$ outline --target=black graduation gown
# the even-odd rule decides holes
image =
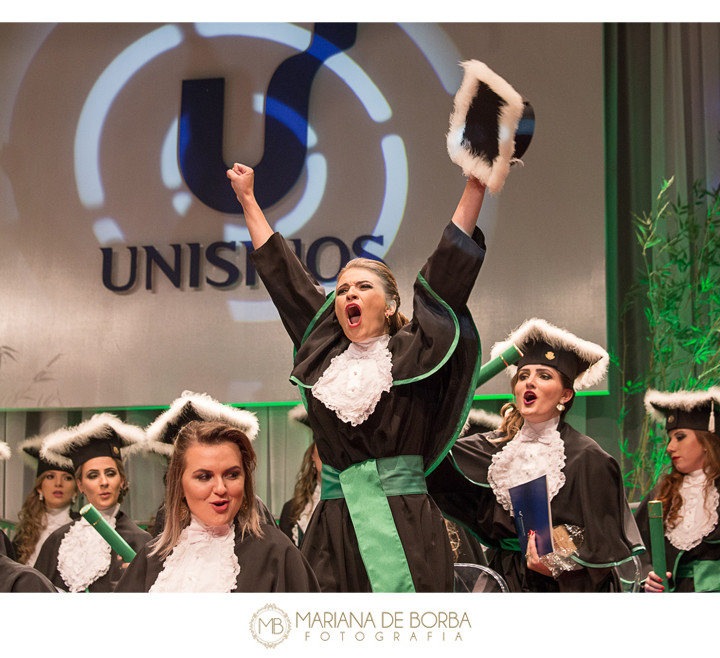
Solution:
[[[505,578],[511,591],[565,591],[570,592],[621,591],[621,586],[613,566],[628,561],[645,549],[624,493],[622,476],[617,462],[591,439],[579,433],[566,423],[561,422],[558,429],[565,446],[565,483],[551,502],[552,525],[568,524],[582,527],[584,539],[574,560],[586,568],[562,573],[556,580],[527,569],[525,557],[506,542],[518,540],[514,520],[497,501],[487,476],[493,454],[500,451],[507,443],[494,444],[487,440],[504,436],[500,431],[473,435],[458,440],[444,462],[428,479],[428,489],[448,518],[464,525],[491,549],[488,564]]]
[[[466,563],[477,564],[487,566],[487,559],[481,543],[477,538],[462,525],[455,524],[455,529],[458,535],[459,543],[457,550],[456,563]]]
[[[312,396],[312,388],[335,357],[345,351],[350,343],[336,318],[333,305],[334,293],[327,296],[279,233],[252,253],[252,260],[269,293],[296,348],[291,381],[299,386],[308,412],[308,418],[322,464],[340,472],[371,460],[407,455],[420,456],[425,475],[434,469],[460,433],[471,405],[480,358],[480,340],[466,304],[484,258],[485,248],[482,232],[477,228],[471,238],[450,222],[436,250],[423,267],[414,285],[413,320],[390,339],[388,348],[392,356],[393,388],[381,397],[369,418],[357,426],[344,422]],[[453,591],[452,554],[442,516],[434,502],[425,492],[386,496],[415,592]],[[372,587],[358,546],[356,531],[345,498],[320,499],[303,539],[302,550],[315,571],[323,591],[371,592]],[[372,536],[373,523],[365,523],[363,531]]]
[[[254,592],[319,592],[319,586],[310,566],[290,540],[274,525],[264,523],[260,525],[264,536],[259,538],[248,533],[241,539],[239,526],[235,527],[235,550],[240,567],[240,572],[237,578],[237,586],[233,593]],[[114,592],[148,592],[157,579],[164,566],[164,560],[156,555],[149,555],[155,541],[145,545],[127,568]]]
[[[20,551],[19,547],[17,543],[17,537],[15,537],[12,542],[15,558],[16,559],[20,555]],[[82,518],[78,511],[70,510],[69,515],[71,520],[76,520]],[[30,565],[33,566],[35,565]]]
[[[666,587],[666,591],[671,592],[720,591],[720,522],[714,529],[701,540],[700,544],[687,551],[675,548],[666,537],[664,543],[667,568],[673,575]],[[641,556],[642,572],[642,580],[646,580],[648,573],[652,570],[652,561],[648,507],[649,501],[656,499],[660,488],[659,483],[641,502],[636,512],[635,518],[644,543],[648,550]],[[691,568],[696,575],[696,579],[688,575],[680,578],[680,574],[687,573]],[[720,477],[714,482],[720,492]],[[664,580],[666,575],[662,574]]]
[[[296,521],[291,521],[291,517],[293,500],[291,499],[284,504],[278,521],[278,527],[296,546],[300,546],[304,535],[302,531],[299,527]],[[297,542],[293,536],[293,529],[297,528]]]
[[[33,568],[15,561],[6,555],[0,555],[0,593],[57,593],[55,586],[41,573]]]
[[[46,540],[39,554],[34,567],[42,573],[56,586],[64,591],[68,591],[68,587],[58,570],[58,552],[63,539],[73,524],[71,523],[61,527],[50,535]],[[116,530],[136,553],[151,539],[151,535],[139,527],[122,512],[118,512],[116,519]],[[87,589],[91,592],[112,592],[123,572],[123,560],[115,551],[111,551],[111,559],[109,571],[93,582]]]

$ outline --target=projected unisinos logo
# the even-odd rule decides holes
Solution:
[[[355,42],[357,27],[354,23],[341,24],[319,24],[315,27],[309,47],[303,52],[287,59],[277,68],[268,85],[265,103],[265,148],[261,161],[253,166],[255,173],[255,194],[260,206],[266,208],[281,200],[297,181],[305,164],[307,149],[309,103],[312,84],[317,72],[329,58],[351,47]],[[242,211],[224,173],[232,164],[223,161],[224,79],[183,80],[178,156],[182,173],[188,186],[196,197],[215,210],[226,213],[238,213]]]
[[[408,166],[403,138],[382,128],[394,114],[387,100],[368,75],[348,53],[357,37],[357,24],[316,24],[311,31],[292,24],[222,24],[185,26],[165,25],[142,37],[119,54],[100,75],[87,98],[77,128],[75,144],[75,171],[79,197],[84,205],[98,215],[92,226],[103,254],[102,285],[114,292],[132,292],[140,281],[150,291],[161,277],[180,290],[207,286],[223,289],[236,288],[238,283],[254,286],[256,276],[246,255],[252,250],[249,233],[240,217],[242,210],[224,174],[230,163],[223,160],[224,123],[243,120],[242,116],[225,116],[225,81],[224,77],[178,80],[182,87],[180,113],[167,129],[160,156],[160,175],[178,222],[182,222],[192,208],[207,207],[222,214],[222,239],[207,245],[208,224],[196,242],[128,246],[124,237],[122,210],[107,211],[101,170],[100,145],[106,119],[115,100],[135,75],[157,58],[180,48],[191,28],[203,40],[223,38],[265,40],[289,46],[298,52],[282,61],[270,77],[265,93],[253,96],[252,109],[264,117],[263,156],[256,162],[245,162],[255,169],[255,190],[260,206],[266,209],[290,197],[295,205],[278,218],[277,212],[269,214],[274,229],[293,242],[300,256],[319,281],[331,287],[340,268],[352,257],[361,256],[382,260],[392,245],[404,216],[408,187]],[[305,246],[297,236],[318,213],[325,197],[329,173],[327,153],[338,146],[327,142],[313,127],[309,109],[314,80],[321,67],[331,71],[348,88],[373,127],[364,142],[372,153],[376,143],[381,154],[385,179],[376,216],[361,220],[352,238],[324,235]],[[264,301],[227,300],[236,321],[274,319],[276,314],[259,312]],[[433,54],[419,48],[433,65],[441,49],[446,59],[453,48],[445,44]],[[456,86],[455,80],[449,84],[438,75],[447,90]],[[153,210],[167,221],[167,210]],[[223,64],[237,69],[237,62],[229,61]],[[333,265],[319,265],[323,256]],[[234,152],[243,152],[235,143]]]

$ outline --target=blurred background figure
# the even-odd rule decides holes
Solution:
[[[142,450],[145,446],[145,435],[141,428],[123,422],[113,414],[103,413],[94,416],[77,426],[58,430],[45,437],[40,452],[41,458],[58,465],[69,459],[73,464],[78,489],[88,503],[93,505],[107,522],[136,552],[150,539],[150,535],[139,527],[119,509],[129,487],[125,474],[123,460],[130,452]],[[85,519],[81,518],[58,529],[49,536],[40,551],[35,567],[50,579],[57,587],[70,592],[112,592],[126,564],[105,540]]]
[[[13,540],[17,561],[33,567],[44,542],[54,531],[80,517],[79,513],[71,509],[72,505],[77,502],[77,490],[73,466],[71,460],[60,456],[56,465],[40,457],[40,450],[44,436],[37,436],[26,440],[19,445],[27,460],[35,467],[36,479],[33,487],[27,496],[18,515],[19,520]]]
[[[319,457],[316,444],[313,439],[304,454],[296,481],[293,497],[284,504],[279,520],[279,527],[293,542],[296,546],[301,547],[303,537],[313,512],[320,499],[321,487],[321,473],[322,463]],[[293,408],[288,414],[289,418],[309,428],[306,410],[302,404]]]

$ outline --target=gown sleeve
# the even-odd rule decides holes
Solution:
[[[35,563],[34,568],[45,576],[56,586],[63,590],[67,590],[67,586],[60,575],[58,570],[57,559],[59,548],[63,538],[70,528],[72,524],[66,524],[49,535],[45,541],[39,553]]]
[[[6,555],[0,555],[0,593],[56,593],[57,589],[53,585],[45,576],[33,568],[16,562]]]
[[[274,233],[262,246],[252,252],[250,257],[277,310],[286,329],[296,348],[300,346],[306,330],[318,311],[326,301],[326,293],[301,261],[280,233]]]
[[[162,568],[162,564],[157,558],[153,559],[148,557],[149,552],[151,551],[153,542],[149,542],[140,548],[132,562],[126,567],[121,577],[114,590],[115,592],[134,593],[148,592],[157,578]]]

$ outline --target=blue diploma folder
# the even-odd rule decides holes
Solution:
[[[528,534],[531,529],[536,533],[536,544],[539,556],[553,552],[552,527],[552,520],[547,485],[546,475],[508,489],[513,507],[516,528],[523,556],[527,553]]]

